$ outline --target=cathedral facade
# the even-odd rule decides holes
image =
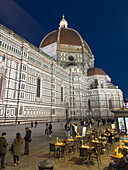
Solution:
[[[34,46],[13,32],[2,25],[0,25],[0,122],[6,122],[13,121],[11,122],[37,120],[48,121],[66,119],[71,118],[76,119],[88,117],[104,117],[113,116],[111,110],[117,110],[123,107],[123,95],[121,90],[116,86],[112,84],[110,78],[102,69],[94,67],[94,56],[90,48],[77,31],[68,27],[68,23],[63,16],[58,29],[46,35],[40,44],[39,48]]]

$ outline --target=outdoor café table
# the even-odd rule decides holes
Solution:
[[[74,139],[67,139],[68,142],[74,142],[76,140]]]
[[[105,137],[99,137],[99,141],[104,141],[108,139]]]
[[[89,135],[91,133],[86,132],[86,135]]]
[[[117,155],[110,155],[110,156],[113,160],[117,162],[120,161],[121,158],[123,158],[123,155],[121,154]]]
[[[83,145],[79,148],[82,148],[90,150],[94,148],[94,146],[90,147],[92,146],[85,145]]]
[[[95,143],[93,144],[98,143],[103,143],[101,141],[97,140],[92,140],[91,143]]]
[[[55,143],[54,145],[58,147],[62,147],[66,145],[65,144],[61,142],[62,143]]]
[[[76,135],[75,138],[82,138],[82,136],[78,135]]]
[[[127,147],[128,145],[128,140],[123,140],[124,143]]]
[[[110,135],[110,133],[104,133],[104,134],[105,137],[109,137]]]

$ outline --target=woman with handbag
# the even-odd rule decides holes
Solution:
[[[22,142],[23,144],[23,139],[21,137],[20,133],[18,133],[17,132],[16,137],[13,142],[12,145],[12,149],[14,164],[15,167],[17,162],[18,165],[19,163],[19,158],[21,147]]]

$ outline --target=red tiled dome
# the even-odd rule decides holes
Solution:
[[[45,36],[41,43],[39,48],[42,48],[55,42],[57,42],[58,30],[56,30],[52,32]]]
[[[61,28],[58,30],[56,30],[52,32],[45,36],[41,43],[40,42],[40,47],[38,48],[42,48],[55,42],[60,43],[58,44],[71,45],[78,46],[82,46],[82,44],[83,44],[86,50],[91,54],[92,54],[92,53],[89,47],[86,42],[82,39],[79,33],[73,29],[67,28]]]
[[[106,74],[102,69],[98,68],[90,68],[89,70],[88,68],[87,75],[87,76],[98,75],[106,75]]]

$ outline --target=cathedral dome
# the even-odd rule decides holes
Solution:
[[[87,76],[98,75],[106,75],[106,74],[102,69],[98,68],[90,68],[89,70],[88,68],[87,75]]]
[[[78,46],[82,48],[84,47],[87,51],[88,53],[92,55],[91,49],[89,48],[88,44],[84,41],[80,35],[76,30],[69,28],[67,28],[68,23],[67,22],[64,18],[63,18],[60,23],[60,25],[59,29],[52,32],[45,36],[41,43],[40,44],[39,48],[42,48],[48,45],[52,44],[56,42],[58,46],[59,45],[62,45],[60,46],[65,45],[74,46]]]

